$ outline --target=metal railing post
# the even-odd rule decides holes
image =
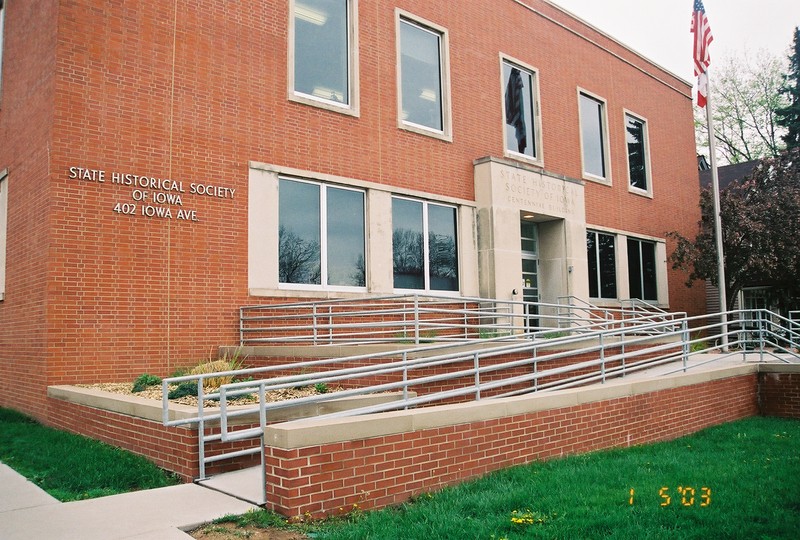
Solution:
[[[419,301],[419,296],[414,294],[414,332],[415,336],[414,341],[415,345],[420,345],[420,324]]]
[[[261,476],[262,494],[262,504],[266,504],[267,502],[266,470],[265,447],[265,436],[262,431],[260,438]]]
[[[204,391],[203,384],[204,380],[201,376],[198,380],[198,388],[197,392],[198,402],[198,441],[199,463],[199,475],[200,479],[206,479],[205,462],[205,433],[204,408]]]
[[[687,370],[689,347],[689,340],[688,325],[688,321],[684,320],[682,322],[682,353],[683,371],[686,372]]]
[[[605,363],[605,355],[604,334],[600,333],[599,336],[600,351],[601,367],[601,379],[602,383],[605,383],[606,376]]]
[[[625,319],[624,314],[621,320],[621,331],[620,336],[621,352],[622,358],[621,356],[622,378],[626,377],[626,360],[625,349],[626,337],[625,330],[626,328],[625,323]]]
[[[765,330],[764,325],[764,314],[759,310],[758,322],[759,342],[759,362],[764,363],[764,334]]]
[[[480,367],[479,352],[477,351],[473,354],[474,362],[475,379],[476,395],[476,400],[481,400],[480,377],[480,370],[479,372]]]
[[[469,331],[468,327],[469,323],[468,318],[468,307],[465,301],[462,306],[463,312],[463,317],[464,331],[463,335],[464,339],[468,339],[469,335]],[[478,307],[480,311],[480,306],[478,306]]]
[[[328,334],[329,338],[328,340],[329,344],[335,342],[334,332],[333,315],[332,310],[333,312],[333,306],[328,306]]]
[[[312,307],[312,341],[314,345],[318,345],[317,336],[318,338],[317,315],[317,304],[315,303]]]
[[[240,315],[240,320],[239,324],[240,326],[239,330],[240,338],[240,347],[244,347],[244,308],[239,307],[241,308],[239,309]]]
[[[406,402],[408,401],[408,354],[405,350],[402,355],[403,363],[403,401]],[[409,407],[405,406],[404,408],[406,409]]]

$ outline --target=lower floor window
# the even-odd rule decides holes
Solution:
[[[587,231],[587,252],[589,283],[589,297],[594,298],[617,299],[615,235],[591,231]]]
[[[456,209],[452,207],[420,201],[395,197],[392,201],[392,221],[393,225],[392,238],[394,288],[399,289],[459,291],[456,216]]]
[[[631,298],[658,301],[658,296],[656,269],[656,248],[655,243],[634,238],[627,238],[628,259],[629,293]]]
[[[366,283],[365,242],[365,204],[363,191],[336,187],[299,180],[281,179],[279,185],[279,239],[278,252],[279,282],[285,284],[296,284],[353,287],[364,287]]]

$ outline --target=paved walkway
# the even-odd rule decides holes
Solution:
[[[4,464],[0,463],[0,540],[113,540],[124,539],[147,540],[185,540],[191,537],[182,530],[190,530],[197,526],[228,514],[241,514],[257,506],[208,488],[193,484],[186,484],[62,504]]]

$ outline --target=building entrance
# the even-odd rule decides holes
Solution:
[[[523,302],[539,302],[540,297],[539,290],[539,250],[538,227],[536,223],[523,217],[520,222],[521,240],[522,275],[523,287],[522,292]],[[526,323],[529,328],[539,326],[537,305],[526,305]]]

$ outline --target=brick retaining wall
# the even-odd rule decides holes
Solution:
[[[286,516],[309,514],[319,517],[356,504],[365,509],[378,508],[402,502],[413,496],[476,477],[501,468],[562,455],[671,439],[714,425],[758,414],[757,392],[758,382],[755,372],[742,375],[650,392],[488,419],[439,426],[369,437],[353,435],[354,439],[289,448],[266,444],[268,507]],[[359,428],[350,420],[335,422],[326,427],[341,431]],[[387,424],[410,413],[385,413],[379,421]],[[455,407],[474,409],[482,404],[468,404]],[[503,401],[519,405],[521,397]],[[460,409],[445,406],[456,417]],[[323,423],[314,427],[319,430],[327,429]]]
[[[773,416],[800,419],[800,371],[787,373],[787,366],[779,366],[773,370],[771,366],[759,373],[759,399],[760,411],[763,416]]]

